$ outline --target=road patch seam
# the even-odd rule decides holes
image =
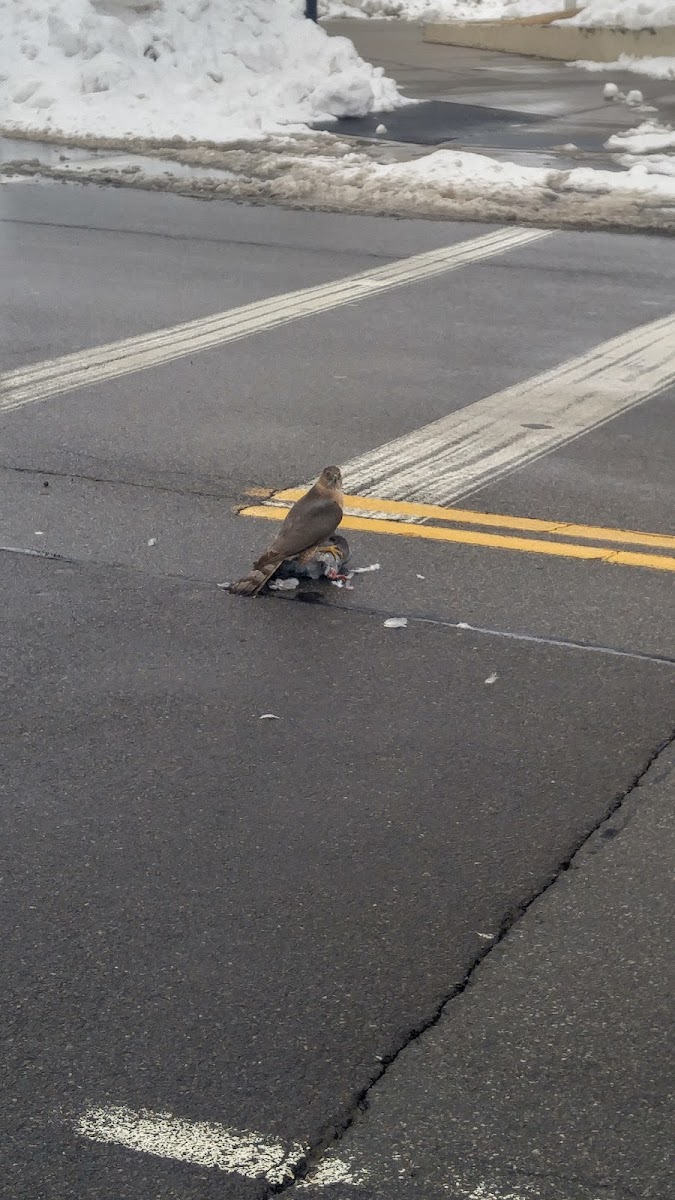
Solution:
[[[398,1045],[388,1056],[383,1056],[381,1068],[370,1083],[355,1098],[342,1120],[334,1125],[308,1153],[299,1179],[304,1181],[319,1166],[325,1154],[330,1151],[339,1151],[341,1139],[368,1110],[370,1094],[407,1048],[440,1023],[449,1005],[466,991],[483,962],[508,935],[534,905],[553,888],[564,874],[573,867],[575,858],[632,797],[635,791],[644,785],[651,785],[655,766],[663,755],[667,756],[675,744],[675,729],[670,736],[659,744],[625,790],[614,797],[604,813],[577,841],[573,847],[550,873],[546,881],[525,899],[507,911],[496,934],[477,954],[460,981],[454,985],[426,1020],[411,1028]],[[268,1196],[288,1191],[297,1183],[298,1178],[276,1188]]]
[[[675,667],[675,659],[665,655],[656,655],[593,643],[576,642],[572,640],[471,625],[465,622],[453,622],[426,614],[406,613],[407,621],[463,631],[486,636],[630,659],[655,664]],[[125,563],[93,559],[78,559],[55,553],[35,549],[0,545],[0,554],[4,553],[67,564],[83,569],[110,570],[159,581],[164,580],[179,584],[196,585],[209,591],[218,586],[213,580],[198,576],[170,573],[157,574]],[[351,603],[347,604],[334,601],[324,606],[336,612],[378,617],[386,617],[391,615],[390,611]],[[295,598],[276,592],[267,599],[283,602],[298,602]]]

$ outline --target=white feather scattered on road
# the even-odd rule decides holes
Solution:
[[[148,539],[147,544],[150,548],[151,547],[155,546],[157,542],[157,538],[155,537],[151,537],[153,538]]]
[[[289,578],[287,579],[280,579],[272,581],[269,585],[270,589],[273,590],[289,591],[294,590],[299,586],[299,580],[296,578]]]
[[[497,672],[493,672],[484,680],[485,684],[493,684],[497,681],[498,677]]]

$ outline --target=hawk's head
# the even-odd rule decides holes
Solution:
[[[323,469],[320,477],[319,482],[329,488],[338,490],[342,488],[342,475],[339,467],[335,466],[328,466]]]

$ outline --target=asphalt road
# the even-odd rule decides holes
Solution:
[[[461,506],[486,515],[575,523],[596,532],[555,535],[566,550],[424,539],[410,530],[349,532],[356,563],[382,565],[313,607],[282,598],[240,601],[214,586],[241,573],[276,526],[239,512],[252,491],[301,485],[329,461],[344,463],[673,312],[673,242],[651,238],[555,232],[539,241],[174,359],[115,375],[108,355],[103,378],[0,411],[0,533],[3,597],[3,999],[8,1045],[3,1110],[7,1156],[0,1193],[14,1199],[263,1197],[279,1185],[242,1147],[250,1131],[299,1170],[352,1118],[364,1094],[406,1045],[431,1024],[494,941],[550,885],[672,738],[674,718],[673,548],[657,547],[661,566],[589,560],[566,551],[603,537],[627,550],[625,529],[673,536],[673,387],[534,458],[473,489]],[[19,368],[341,279],[488,235],[489,227],[287,212],[132,192],[11,184],[2,193],[2,377],[14,389]],[[163,1132],[118,1133],[140,1111],[165,1114]],[[556,936],[584,940],[583,908]],[[430,1176],[418,1196],[448,1194]],[[409,617],[406,629],[384,628],[391,615]]]

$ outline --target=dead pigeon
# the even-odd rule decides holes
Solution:
[[[333,579],[345,579],[347,566],[350,559],[350,549],[346,539],[338,534],[334,534],[314,550],[314,554],[302,564],[293,559],[284,560],[274,575],[274,581],[279,580],[307,579],[315,581],[324,578]]]

